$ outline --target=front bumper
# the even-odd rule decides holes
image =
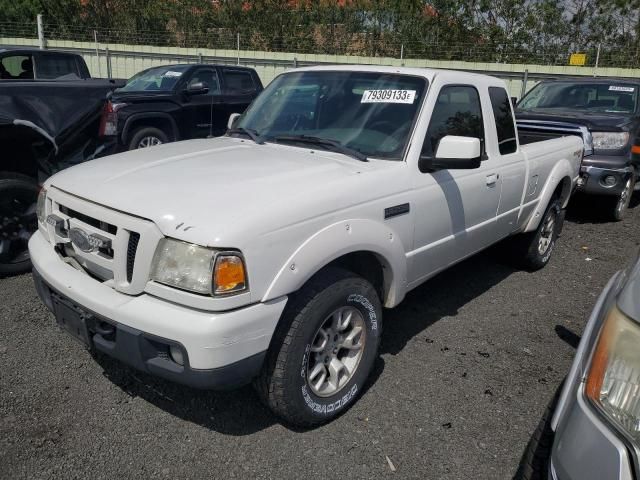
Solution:
[[[106,282],[98,281],[64,262],[40,232],[36,232],[28,244],[35,273],[34,277],[38,291],[45,304],[51,309],[51,292],[85,311],[99,322],[114,326],[113,335],[100,333],[101,329],[89,328],[92,345],[97,349],[136,368],[178,382],[201,388],[229,388],[248,382],[258,373],[275,328],[286,303],[286,297],[226,312],[211,312],[192,309],[166,301],[148,294],[134,296],[118,292]],[[185,359],[184,366],[178,365],[165,355],[169,345],[179,346]]]
[[[592,158],[589,165],[583,164],[580,170],[580,177],[578,181],[577,190],[587,194],[616,196],[621,194],[625,186],[627,181],[634,172],[634,168],[630,165],[619,167],[601,166],[597,166],[597,158]],[[615,183],[610,186],[605,183],[606,177],[614,177]]]
[[[576,401],[563,420],[561,428],[557,431],[552,450],[550,465],[551,477],[558,480],[599,480],[606,479],[633,480],[633,462],[629,451],[610,426],[606,424],[587,402],[583,396],[582,387],[576,392]]]
[[[555,433],[549,466],[549,478],[556,480],[598,480],[607,479],[630,480],[634,479],[634,470],[635,456],[606,419],[592,407],[584,394],[584,375],[588,367],[591,353],[601,328],[603,319],[615,301],[622,277],[618,273],[608,283],[599,297],[588,321],[576,353],[572,367],[566,379],[550,426]]]

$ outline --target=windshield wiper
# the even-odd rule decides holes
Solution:
[[[338,152],[352,157],[362,161],[368,161],[367,156],[357,150],[348,147],[335,140],[312,136],[304,135],[292,135],[288,136],[275,136],[272,140],[276,142],[295,142],[315,145],[323,147],[329,147]]]
[[[264,142],[256,130],[252,129],[248,129],[243,127],[235,127],[228,130],[226,134],[232,134],[237,133],[244,134],[248,136],[257,144],[264,144]]]

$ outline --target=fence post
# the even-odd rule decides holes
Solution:
[[[37,27],[38,35],[39,47],[41,50],[45,49],[45,41],[43,25],[43,18],[42,14],[38,14],[37,17]]]
[[[112,70],[111,59],[109,49],[107,46],[105,49],[106,62],[107,66],[107,78],[110,79],[112,78]]]
[[[528,79],[528,69],[525,69],[523,74],[521,90],[520,98],[523,98],[527,90],[526,90]]]
[[[198,63],[201,64],[203,63],[203,57],[202,53],[198,53]]]
[[[597,70],[599,62],[601,46],[601,43],[598,44],[596,59],[593,75],[595,78],[597,75]]]
[[[401,66],[404,66],[404,46],[405,45],[401,44],[400,58],[401,62]]]
[[[298,66],[298,62],[297,57],[294,57],[293,62],[293,68],[297,68]]]
[[[101,70],[100,59],[98,43],[97,36],[97,32],[98,31],[94,30],[94,35],[95,47],[97,63],[98,73],[98,77],[102,77]]]
[[[237,36],[237,64],[239,67],[240,63],[240,34],[238,31]]]

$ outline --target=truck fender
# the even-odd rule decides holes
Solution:
[[[561,198],[563,210],[567,206],[573,189],[576,173],[568,160],[563,159],[554,166],[540,195],[537,206],[529,218],[523,231],[528,232],[536,231],[543,217],[553,195],[560,184],[562,184]]]
[[[152,118],[167,120],[171,126],[173,138],[174,142],[180,139],[179,131],[176,123],[172,116],[167,113],[161,112],[146,112],[142,113],[134,114],[127,118],[124,124],[122,132],[122,141],[125,143],[130,140],[130,131],[134,122],[141,119]]]
[[[404,249],[400,237],[387,225],[364,219],[352,219],[341,221],[323,228],[302,243],[281,267],[262,299],[263,302],[277,298],[298,290],[316,273],[331,262],[347,254],[357,252],[370,252],[377,256],[383,268],[384,280],[384,299],[381,299],[386,307],[396,306],[406,295],[407,262]]]

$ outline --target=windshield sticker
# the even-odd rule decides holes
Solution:
[[[634,92],[635,91],[635,87],[620,86],[609,86],[609,91],[629,92],[630,93]]]
[[[364,90],[361,100],[361,103],[389,103],[412,104],[414,103],[416,95],[416,90],[396,90],[389,89],[385,90]]]
[[[163,74],[164,77],[180,77],[182,74],[182,72],[170,71],[168,71]]]

